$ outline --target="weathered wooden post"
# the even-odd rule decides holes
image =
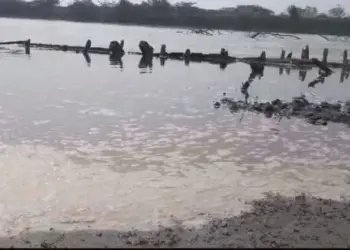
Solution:
[[[153,64],[153,54],[154,50],[152,46],[146,41],[142,40],[139,44],[139,47],[141,51],[142,55],[139,65],[140,68],[148,68],[146,67],[152,68]]]
[[[260,54],[259,60],[264,61],[266,61],[266,52],[264,51],[262,51],[261,56]]]
[[[142,41],[144,40],[140,41],[139,46],[140,49],[143,56],[149,57],[153,57],[153,52],[154,50],[152,46],[146,41]]]
[[[190,58],[191,53],[190,49],[186,49],[185,54],[184,52],[184,56],[187,58]]]
[[[228,57],[228,51],[223,48],[221,48],[220,55],[224,57]]]
[[[116,59],[120,59],[125,53],[123,49],[124,44],[124,40],[123,39],[119,45],[119,42],[114,40],[115,41],[111,41],[109,46],[110,54],[111,57]]]
[[[304,54],[305,58],[303,59],[309,59],[309,47],[310,46],[306,45],[305,50],[305,56]]]
[[[328,54],[329,51],[328,48],[325,48],[323,51],[323,55],[322,62],[325,64],[327,64]]]
[[[190,49],[186,49],[185,54],[184,52],[184,57],[185,65],[189,65],[190,61],[191,53]]]
[[[25,48],[25,52],[28,56],[30,53],[30,47],[31,41],[29,38],[27,41],[26,40],[24,44]]]
[[[343,83],[345,79],[346,71],[347,70],[343,67],[341,70],[340,79],[340,83]]]
[[[343,55],[343,66],[348,66],[348,51],[346,50],[344,50]]]
[[[291,71],[291,68],[287,67],[285,70],[287,75],[290,75]]]
[[[305,70],[300,70],[299,73],[299,81],[300,79],[303,83],[304,82],[307,74],[307,71]]]
[[[284,60],[285,58],[285,50],[282,49],[280,57],[281,60]]]
[[[165,57],[167,54],[166,50],[166,46],[167,45],[163,44],[162,43],[160,53],[160,57]]]
[[[91,40],[90,39],[88,40],[87,41],[84,48],[83,53],[86,54],[88,53],[88,51],[91,47]]]

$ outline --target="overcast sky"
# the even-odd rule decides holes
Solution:
[[[257,4],[268,8],[273,10],[278,13],[286,10],[289,5],[294,4],[300,6],[310,5],[318,8],[320,12],[324,12],[331,8],[336,6],[337,4],[341,4],[346,8],[347,12],[350,10],[350,0],[333,0],[335,1],[329,0],[193,0],[191,1],[196,2],[198,7],[209,8],[214,9],[224,7],[233,7],[237,5],[244,5]],[[143,1],[141,0],[129,0],[132,2],[138,3]],[[179,2],[179,0],[167,0],[172,3]],[[72,2],[72,0],[64,0],[61,2]],[[94,0],[97,2],[104,0]]]

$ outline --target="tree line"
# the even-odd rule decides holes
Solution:
[[[173,5],[166,0],[146,0],[139,4],[135,4],[127,0],[121,0],[117,2],[109,1],[104,1],[97,3],[91,0],[75,0],[67,6],[60,5],[60,0],[34,0],[30,1],[20,0],[0,0],[0,17],[6,17],[48,19],[77,21],[84,22],[96,22],[129,24],[182,27],[237,30],[248,31],[277,32],[302,33],[311,33],[337,35],[350,35],[350,17],[348,17],[345,10],[342,6],[338,5],[331,9],[326,13],[319,13],[316,7],[308,6],[304,8],[293,5],[288,7],[285,13],[277,14],[266,8],[256,5],[241,5],[234,8],[224,8],[216,10],[209,10],[200,8],[193,2],[180,2]]]

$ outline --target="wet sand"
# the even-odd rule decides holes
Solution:
[[[243,247],[248,248],[255,247],[279,247],[283,248],[298,247],[338,247],[345,248],[350,247],[350,202],[346,200],[339,201],[322,199],[302,194],[295,197],[288,197],[275,194],[267,194],[265,198],[251,202],[252,209],[242,213],[238,216],[224,219],[214,219],[199,228],[190,228],[179,225],[152,231],[133,231],[125,232],[109,230],[93,230],[61,232],[52,228],[46,232],[24,232],[19,235],[0,239],[0,247],[40,247],[44,248],[63,247],[170,247]]]

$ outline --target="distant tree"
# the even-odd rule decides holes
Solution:
[[[195,6],[196,4],[196,2],[188,2],[180,1],[182,2],[177,2],[175,5],[175,7],[184,8],[191,8]]]
[[[325,14],[324,13],[317,15],[317,17],[315,18],[322,19],[328,19],[329,17]]]
[[[199,11],[200,9],[195,6],[197,4],[194,2],[184,2],[182,1],[175,4],[175,12],[178,16],[185,17],[190,17],[196,15]]]
[[[105,8],[113,8],[118,4],[114,1],[112,0],[106,1],[108,0],[104,0],[102,1],[98,1],[100,7]]]
[[[288,7],[287,10],[287,11],[289,15],[292,20],[296,20],[300,18],[300,8],[299,8],[294,5],[292,5]]]
[[[309,6],[305,6],[307,7],[304,9],[300,9],[300,13],[302,17],[307,18],[314,18],[318,15],[318,11],[317,8]]]
[[[344,7],[341,5],[337,5],[337,6],[333,8],[328,11],[329,16],[335,18],[341,18],[345,17],[346,13]]]
[[[238,5],[233,11],[233,12],[235,15],[246,16],[255,16],[264,17],[269,16],[274,14],[274,12],[272,10],[262,7],[258,5]]]
[[[118,4],[117,3],[117,8],[122,8],[126,10],[134,7],[134,6],[130,1],[126,0],[120,0]]]
[[[60,4],[60,0],[34,0],[30,2],[29,3],[29,7],[30,7],[32,11],[31,12],[32,15],[44,18],[50,18],[55,16],[55,7],[56,7]]]
[[[98,21],[99,19],[99,7],[91,0],[75,0],[73,3],[67,6],[68,10],[69,16],[74,16],[77,20],[82,21]]]
[[[337,35],[350,35],[350,17],[346,17],[344,8],[339,5],[328,11],[329,15],[319,14],[315,7],[309,6],[302,8],[293,5],[289,6],[285,13],[277,15],[272,11],[257,5],[241,5],[234,8],[225,8],[213,10],[203,9],[195,6],[195,2],[188,2],[184,0],[173,5],[170,3],[175,0],[137,0],[142,3],[136,3],[132,0],[63,0],[60,2],[73,2],[65,6],[59,6],[60,0],[0,0],[0,17],[14,17],[48,19],[54,19],[97,22],[122,23],[171,26],[176,27],[185,27],[211,29],[225,29],[250,31],[273,32],[310,33]],[[302,19],[302,24],[297,20]]]
[[[291,19],[295,20],[301,18],[315,18],[318,16],[318,12],[317,8],[311,6],[307,6],[304,8],[297,7],[294,5],[292,5],[287,8],[287,12],[289,15]]]
[[[31,0],[31,5],[34,6],[39,6],[54,7],[60,4],[60,0],[33,0],[32,2]]]
[[[149,6],[150,7],[148,11],[151,17],[153,18],[157,17],[160,18],[164,18],[168,17],[169,18],[171,14],[175,12],[175,8],[166,0],[147,0],[147,2],[146,2]]]
[[[172,5],[166,0],[149,0],[147,1],[150,6],[158,8],[172,8]]]

